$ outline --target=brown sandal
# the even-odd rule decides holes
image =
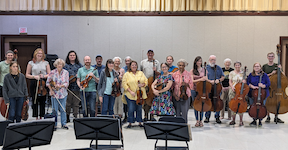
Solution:
[[[244,126],[244,124],[245,123],[241,122],[240,121],[239,126]]]
[[[199,127],[200,126],[200,122],[196,122],[195,127]]]
[[[199,122],[199,126],[202,127],[203,127],[203,123],[201,122]]]
[[[231,125],[235,125],[236,124],[235,121],[232,121],[228,124]]]

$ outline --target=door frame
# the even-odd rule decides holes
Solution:
[[[18,35],[12,34],[10,35],[6,34],[2,34],[1,37],[1,60],[4,60],[5,58],[5,45],[4,45],[6,37],[7,38],[17,38],[21,39],[28,38],[39,38],[37,39],[42,38],[44,41],[44,45],[43,49],[45,54],[47,54],[47,35]],[[23,41],[18,41],[21,42]],[[35,41],[30,41],[33,42]],[[15,42],[17,42],[16,40]]]

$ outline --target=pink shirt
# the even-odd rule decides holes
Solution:
[[[180,88],[182,84],[182,75],[184,78],[184,82],[188,83],[190,87],[191,88],[187,87],[186,93],[188,96],[189,98],[191,95],[191,89],[193,89],[193,83],[192,78],[190,72],[189,72],[185,70],[181,75],[180,70],[179,70],[172,75],[172,76],[174,79],[173,87],[174,89],[174,94],[178,96],[179,97],[181,93],[180,92]]]
[[[49,83],[52,79],[55,83],[55,84],[59,86],[63,85],[66,86],[61,88],[57,91],[54,91],[55,93],[56,94],[52,96],[55,97],[56,95],[56,98],[61,99],[65,98],[68,95],[67,90],[67,89],[69,85],[69,72],[67,70],[63,69],[62,70],[60,74],[59,73],[57,69],[57,68],[53,70],[52,70],[49,75],[46,82],[46,86],[50,85]]]
[[[191,76],[193,74],[193,76],[193,80],[197,80],[201,78],[205,75],[205,69],[203,68],[201,68],[201,72],[200,70],[199,75],[196,75],[194,74],[193,73],[193,69],[190,70],[190,72]],[[194,84],[193,90],[196,90],[196,81]]]

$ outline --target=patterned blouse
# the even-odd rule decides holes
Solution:
[[[181,93],[180,92],[180,88],[182,84],[182,77],[184,77],[184,82],[188,83],[190,87],[190,90],[188,86],[186,92],[186,93],[188,96],[189,98],[191,95],[191,89],[193,89],[193,83],[192,78],[190,72],[189,72],[185,70],[181,75],[180,70],[179,70],[172,75],[174,79],[173,87],[174,89],[174,94],[178,96],[179,97]]]
[[[56,83],[55,84],[59,86],[63,85],[66,86],[61,88],[57,91],[53,91],[55,92],[55,95],[53,97],[57,96],[56,97],[56,98],[61,99],[65,98],[68,95],[67,90],[67,89],[69,85],[69,74],[67,70],[63,69],[62,70],[60,74],[58,72],[57,68],[53,70],[52,70],[48,76],[46,83],[46,86],[48,86],[50,81],[52,80]]]

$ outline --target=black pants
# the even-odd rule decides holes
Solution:
[[[33,111],[32,117],[36,117],[41,116],[39,117],[44,117],[45,111],[45,105],[46,99],[46,95],[44,96],[37,96],[36,103],[34,103],[35,101],[35,95],[37,84],[36,80],[30,80],[30,95],[32,98],[32,105],[33,103],[32,107]],[[38,108],[39,107],[40,104],[40,113]],[[47,92],[48,94],[48,89]]]

